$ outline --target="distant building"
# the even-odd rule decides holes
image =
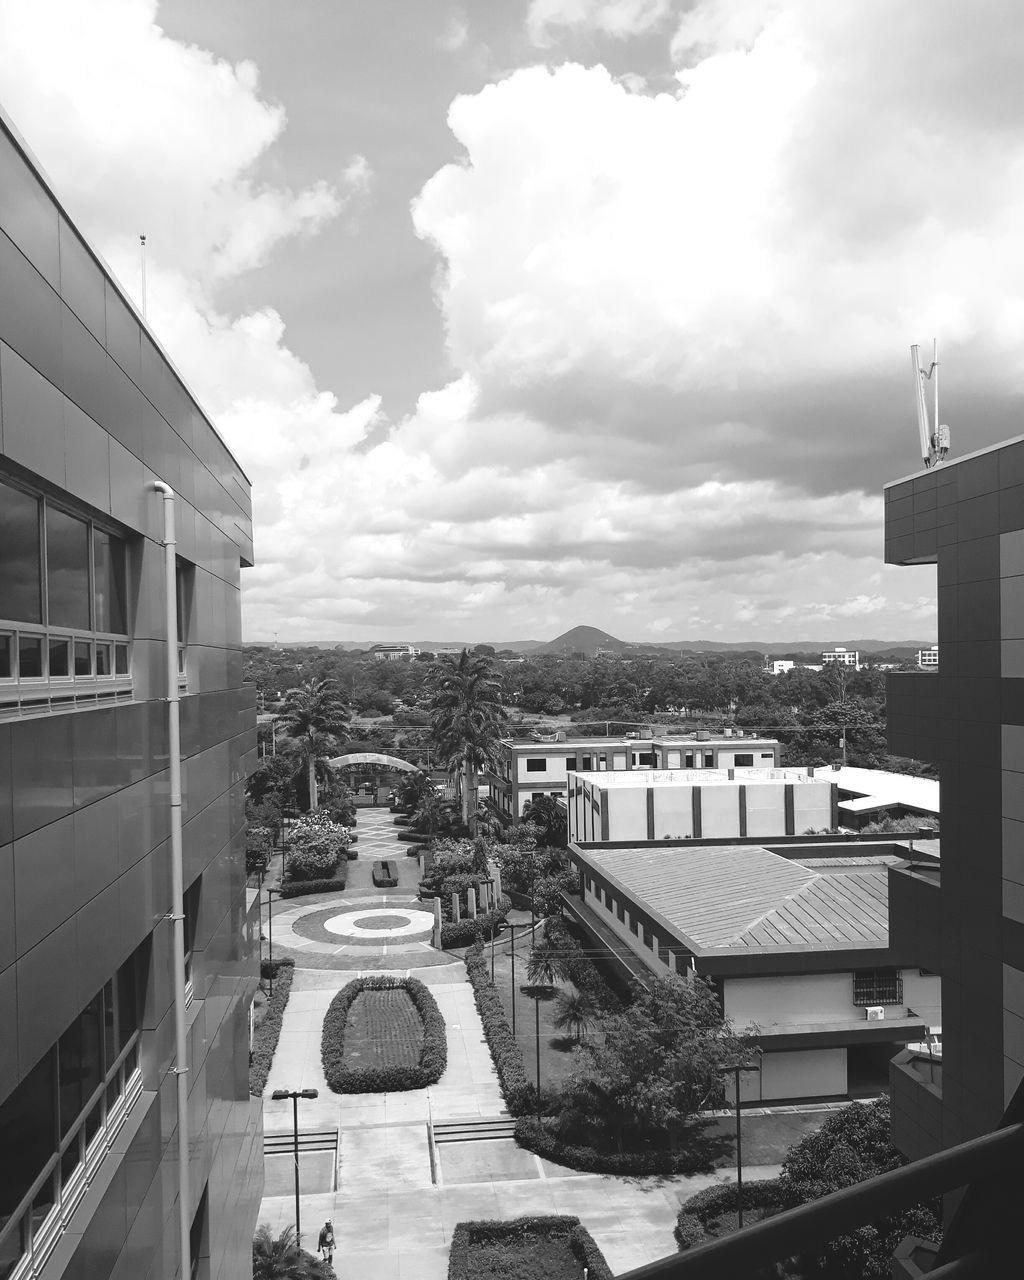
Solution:
[[[937,670],[939,665],[939,653],[938,644],[936,644],[926,649],[919,650],[917,654],[917,663],[918,667],[924,670]]]
[[[856,670],[860,669],[859,650],[849,650],[839,645],[835,649],[822,652],[821,658],[823,666],[834,665],[840,665],[852,667]]]
[[[940,812],[940,785],[937,779],[849,766],[816,767],[807,771],[817,779],[827,778],[837,785],[839,799],[838,804],[839,822],[845,827],[856,829],[886,817],[894,818],[919,817],[938,820]]]
[[[410,645],[383,645],[374,647],[371,652],[375,661],[388,661],[411,660],[420,655],[420,650]]]
[[[755,843],[709,846],[696,843],[638,842],[629,846],[573,843],[568,851],[580,874],[580,899],[568,895],[564,901],[595,945],[619,955],[619,965],[636,974],[695,973],[711,980],[720,994],[724,1012],[738,1030],[755,1023],[762,1067],[742,1080],[742,1097],[755,1102],[878,1094],[886,1089],[889,1059],[909,1043],[920,1043],[941,1029],[940,979],[921,970],[917,958],[891,947],[888,930],[888,867],[905,865],[906,849],[893,843],[823,844],[771,847]]]
[[[793,660],[774,660],[765,658],[765,668],[773,675],[778,675],[793,670],[796,664]]]
[[[733,736],[712,737],[707,732],[684,737],[654,737],[650,729],[642,735],[618,737],[552,735],[547,741],[537,737],[503,739],[498,745],[496,767],[485,776],[498,816],[518,822],[528,801],[548,795],[566,800],[569,779],[577,771],[606,771],[694,769],[767,768],[778,766],[781,745],[774,739]]]
[[[837,825],[838,788],[832,780],[809,776],[804,770],[729,768],[725,769],[635,770],[609,773],[577,772],[570,779],[567,802],[569,840],[594,842],[674,839],[767,838],[831,829]]]

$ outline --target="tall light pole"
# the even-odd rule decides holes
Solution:
[[[734,1075],[736,1115],[737,1190],[737,1205],[738,1229],[742,1229],[743,1223],[742,1143],[741,1122],[740,1077],[742,1072],[749,1071],[761,1072],[761,1066],[757,1063],[738,1063],[721,1069],[723,1073]],[[763,1051],[756,1047],[754,1051],[763,1058]]]
[[[509,921],[509,926],[511,942],[510,944],[511,966],[511,997],[512,1019],[512,1033],[514,1038],[516,1033],[516,998],[515,975],[515,924]]]
[[[535,1006],[535,1036],[536,1058],[536,1109],[538,1125],[541,1120],[541,1068],[540,1045],[540,1022],[539,1013],[540,999],[539,994],[534,994]]]
[[[299,1091],[275,1090],[272,1095],[273,1100],[285,1100],[290,1098],[293,1103],[294,1170],[295,1210],[296,1246],[301,1246],[300,1213],[300,1188],[299,1165],[297,1100],[301,1098],[311,1100],[318,1098],[318,1089],[304,1089]]]
[[[273,900],[273,896],[280,895],[280,890],[273,889],[268,887],[267,891],[268,899],[268,926],[269,948],[269,997],[272,998],[273,994],[273,981],[274,977],[273,960],[272,912]]]

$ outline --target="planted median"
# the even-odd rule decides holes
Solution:
[[[324,1020],[322,1038],[322,1059],[326,1081],[335,1093],[363,1093],[413,1090],[437,1083],[447,1064],[447,1044],[444,1019],[430,990],[418,979],[376,975],[352,980],[333,999]]]

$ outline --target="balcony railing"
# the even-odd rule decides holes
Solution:
[[[838,1236],[970,1183],[986,1203],[998,1202],[998,1196],[980,1195],[982,1182],[1006,1195],[1020,1182],[1024,1165],[1024,1124],[1016,1123],[757,1223],[724,1238],[625,1272],[621,1280],[743,1280],[771,1263],[821,1249]],[[1009,1212],[982,1218],[983,1231],[957,1230],[956,1218],[938,1258],[940,1265],[929,1273],[930,1280],[949,1280],[953,1277],[1002,1277],[1016,1272],[991,1269],[1010,1253],[1019,1261],[1020,1249],[1016,1242],[1017,1222]],[[969,1203],[966,1196],[960,1211]]]

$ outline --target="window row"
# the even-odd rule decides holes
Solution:
[[[8,622],[115,635],[128,635],[127,558],[125,541],[92,521],[66,511],[51,500],[0,480],[0,616]]]
[[[13,632],[0,631],[0,680],[48,679],[70,679],[85,677],[127,676],[129,672],[129,646],[127,642],[109,641],[24,631]]]

